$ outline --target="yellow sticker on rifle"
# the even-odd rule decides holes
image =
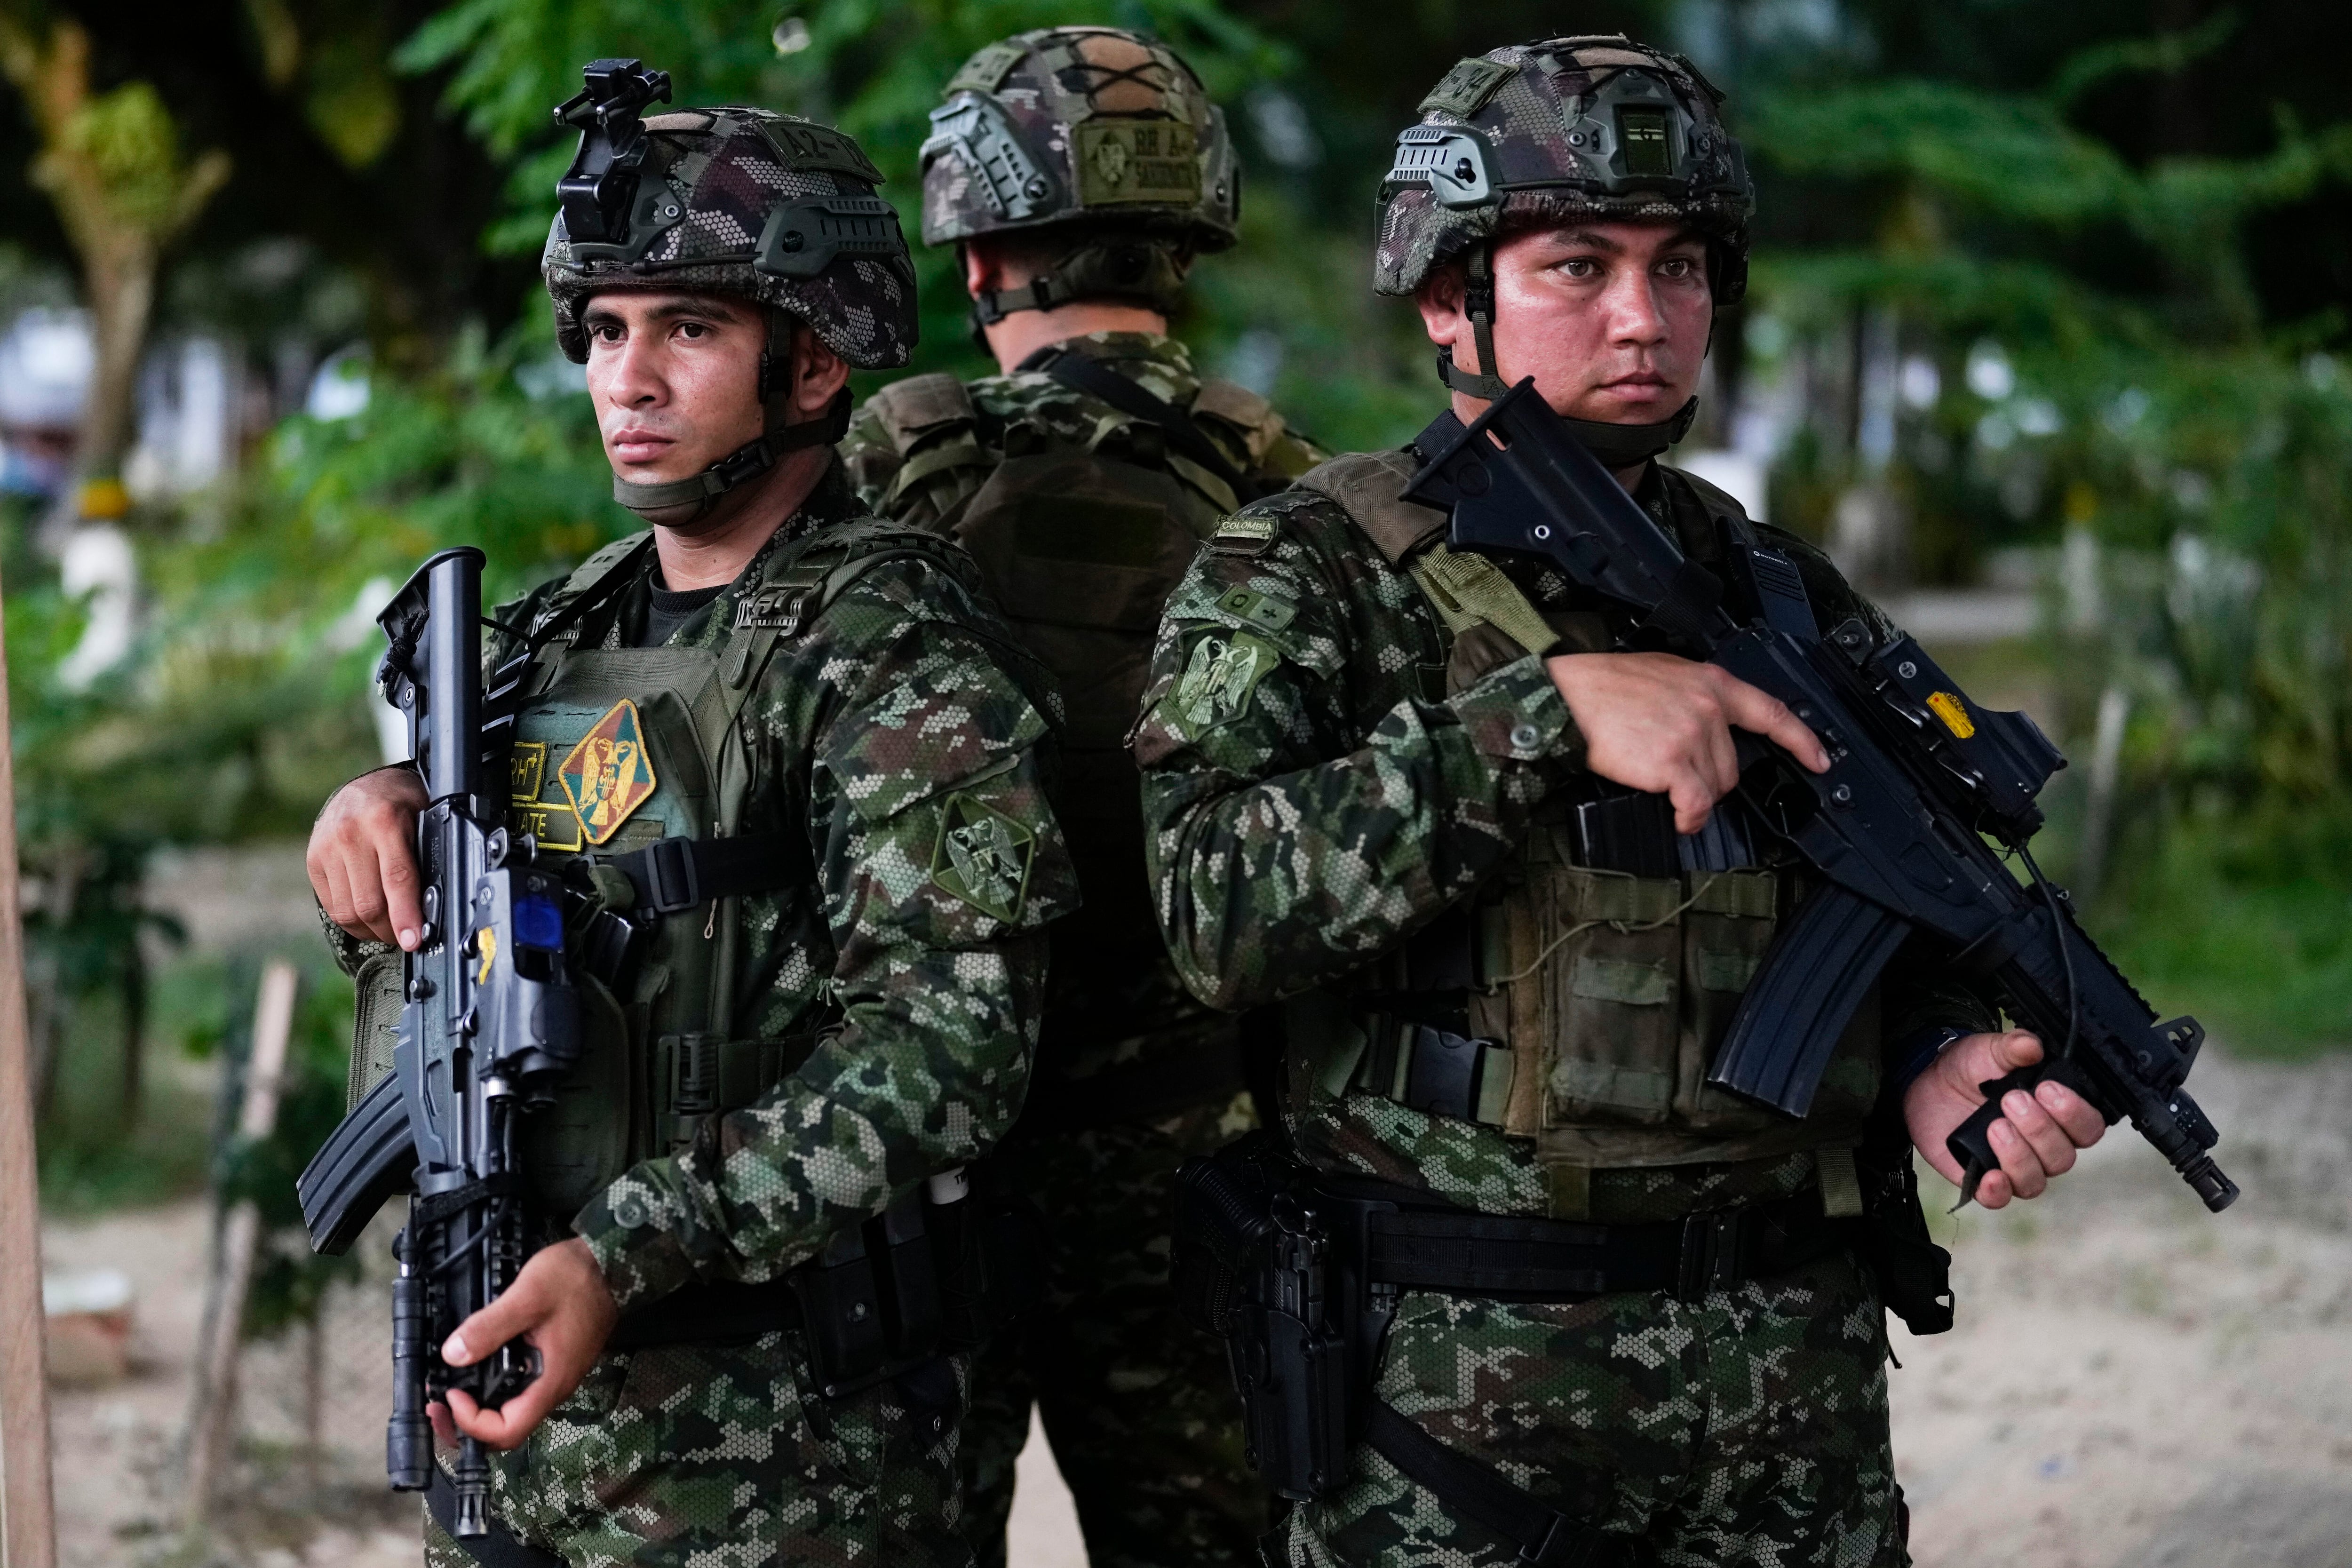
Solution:
[[[1955,693],[1937,690],[1927,699],[1927,705],[1956,737],[1966,740],[1975,733],[1976,727],[1969,715],[1963,700]]]
[[[477,943],[479,965],[475,983],[478,985],[487,984],[495,963],[498,948],[496,927],[485,926],[478,931]]]

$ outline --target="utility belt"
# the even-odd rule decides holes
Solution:
[[[1410,1289],[1513,1300],[1571,1300],[1621,1291],[1664,1291],[1687,1302],[1849,1249],[1862,1240],[1857,1222],[1825,1216],[1819,1190],[1660,1223],[1602,1225],[1482,1215],[1450,1207],[1428,1194],[1368,1179],[1334,1176],[1307,1169],[1266,1134],[1255,1134],[1182,1167],[1176,1242],[1176,1283],[1187,1317],[1226,1341],[1230,1369],[1244,1403],[1248,1460],[1276,1493],[1297,1500],[1327,1497],[1349,1482],[1348,1450],[1363,1441],[1437,1497],[1443,1506],[1503,1534],[1528,1563],[1557,1565],[1630,1563],[1631,1544],[1590,1524],[1610,1496],[1606,1477],[1552,1476],[1570,1495],[1538,1500],[1481,1462],[1444,1446],[1372,1394],[1377,1359],[1401,1292]]]
[[[1036,1248],[1019,1209],[975,1193],[960,1170],[936,1177],[863,1223],[835,1235],[817,1255],[773,1280],[756,1284],[717,1282],[690,1285],[622,1318],[605,1349],[612,1352],[673,1345],[742,1343],[783,1328],[799,1327],[806,1342],[814,1384],[825,1399],[843,1398],[904,1374],[943,1354],[975,1347],[1034,1299],[1037,1289]]]

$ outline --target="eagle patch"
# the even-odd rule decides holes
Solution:
[[[1184,669],[1172,692],[1172,708],[1179,718],[1195,733],[1228,721],[1242,713],[1257,681],[1279,661],[1274,647],[1249,634],[1217,628],[1200,636],[1192,646]]]
[[[578,816],[584,838],[592,845],[603,845],[612,838],[627,818],[656,792],[657,783],[645,743],[638,713],[632,700],[624,699],[608,710],[573,748],[559,767],[559,779]]]
[[[933,856],[930,879],[938,887],[985,914],[1009,924],[1018,919],[1036,847],[1034,832],[971,795],[959,792],[949,796],[941,811],[941,833]]]

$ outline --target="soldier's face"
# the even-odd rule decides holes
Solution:
[[[665,482],[697,474],[761,434],[764,416],[757,396],[758,362],[765,342],[765,323],[757,310],[727,298],[683,293],[617,292],[593,296],[582,315],[589,343],[587,377],[608,459],[619,477],[638,483]]]
[[[1549,405],[1566,416],[1613,423],[1652,423],[1671,417],[1696,392],[1711,328],[1712,305],[1704,239],[1680,226],[1626,223],[1582,223],[1513,235],[1494,250],[1496,303],[1494,334],[1500,377],[1511,384],[1531,374]],[[1418,297],[1431,339],[1452,349],[1457,364],[1468,369],[1477,359],[1475,333],[1464,309],[1462,268],[1457,265],[1435,273]]]

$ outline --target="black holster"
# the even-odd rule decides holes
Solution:
[[[1908,1132],[1902,1121],[1898,1097],[1890,1095],[1874,1117],[1855,1156],[1856,1173],[1863,1193],[1864,1216],[1859,1226],[1858,1249],[1875,1276],[1883,1306],[1901,1320],[1912,1333],[1922,1336],[1948,1331],[1954,1326],[1956,1300],[1950,1279],[1951,1254],[1933,1242],[1927,1226]]]
[[[1294,1500],[1324,1496],[1346,1483],[1348,1448],[1363,1433],[1363,1402],[1397,1292],[1367,1285],[1358,1261],[1366,1254],[1360,1238],[1340,1234],[1349,1224],[1349,1210],[1315,1192],[1313,1173],[1284,1152],[1271,1135],[1262,1132],[1244,1138],[1212,1157],[1190,1160],[1181,1170],[1173,1273],[1181,1304],[1190,1321],[1224,1339],[1232,1374],[1244,1404],[1247,1460],[1273,1491]]]
[[[828,1399],[846,1395],[903,1373],[944,1353],[973,1348],[1034,1301],[1039,1287],[1038,1247],[1032,1224],[1019,1205],[995,1200],[984,1189],[968,1189],[950,1201],[933,1202],[926,1187],[907,1194],[880,1215],[835,1237],[822,1252],[787,1275],[798,1305],[817,1389]]]

